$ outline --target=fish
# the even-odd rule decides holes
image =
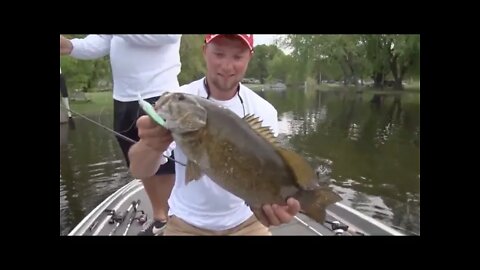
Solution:
[[[331,188],[319,185],[316,179],[316,172],[305,159],[294,151],[281,146],[274,135],[270,127],[262,125],[263,121],[257,116],[250,114],[242,118],[230,110],[211,100],[193,94],[178,92],[165,92],[157,101],[154,107],[157,114],[165,120],[165,128],[169,129],[177,146],[181,148],[187,157],[185,181],[187,185],[192,181],[200,181],[201,176],[206,175],[219,186],[245,201],[255,214],[259,214],[264,204],[274,204],[285,205],[288,198],[293,197],[300,202],[301,212],[320,223],[324,223],[328,206],[342,200],[341,196],[334,192]]]

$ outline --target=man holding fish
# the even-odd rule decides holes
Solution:
[[[241,83],[253,54],[253,35],[244,34],[228,35],[206,35],[203,53],[207,68],[206,77],[162,95],[155,105],[156,112],[166,121],[165,127],[154,123],[149,116],[141,116],[137,121],[139,140],[129,151],[131,173],[138,178],[150,177],[161,165],[162,155],[175,139],[176,179],[169,201],[169,220],[163,235],[271,235],[268,227],[290,222],[301,209],[318,221],[323,222],[326,206],[341,199],[338,195],[327,189],[315,189],[315,174],[306,161],[296,154],[279,146],[275,139],[278,134],[277,111],[272,105]]]

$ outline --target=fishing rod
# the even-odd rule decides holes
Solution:
[[[100,123],[93,120],[86,116],[75,111],[70,108],[65,107],[64,105],[60,104],[60,106],[64,108],[68,111],[73,113],[96,125],[101,127],[111,132],[121,138],[127,141],[135,144],[137,141],[130,138],[117,132],[106,126]],[[187,165],[170,157],[164,154],[162,154],[164,157],[172,161],[182,165],[185,166]]]
[[[140,200],[137,200],[138,204],[135,206],[134,207],[134,211],[131,217],[123,234],[123,236],[126,236],[131,226],[135,220],[138,220],[139,224],[143,224],[146,220],[146,215],[144,211],[145,210],[139,210],[137,209],[138,205],[140,202]],[[140,211],[140,216],[137,217],[137,213],[139,213]]]
[[[115,210],[104,210],[107,211],[113,211],[111,220],[108,222],[111,224],[116,222],[116,224],[112,231],[109,234],[109,236],[113,235],[121,224],[122,224],[126,217],[130,212],[132,208],[136,208],[140,203],[140,200],[136,200],[138,201],[132,201],[130,205],[125,212],[119,215],[116,215]]]
[[[124,231],[123,235],[124,237],[127,233],[131,225],[132,224],[137,212],[137,208],[139,205],[141,201],[139,200],[135,201],[137,202],[132,202],[133,212],[131,217],[127,225],[125,232]]]

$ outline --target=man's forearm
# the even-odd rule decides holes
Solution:
[[[148,146],[140,140],[130,148],[129,152],[130,166],[130,171],[133,177],[141,179],[152,176],[156,173],[160,166],[163,159],[163,153],[156,150]]]
[[[70,56],[78,59],[89,60],[100,58],[105,56],[109,54],[110,50],[110,43],[112,36],[110,35],[89,35],[82,39],[76,38],[70,40],[72,48],[71,47]]]

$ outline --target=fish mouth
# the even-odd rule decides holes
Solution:
[[[169,115],[167,108],[168,108],[169,99],[168,95],[172,93],[166,93],[162,95],[161,95],[155,104],[154,108],[155,108],[156,113],[166,121],[168,121]]]
[[[174,93],[168,93],[168,92],[160,96],[155,106],[155,109],[158,115],[165,119],[166,123],[165,127],[173,132],[179,133],[183,133],[197,130],[206,125],[206,112],[204,108],[198,104],[198,102],[192,97],[187,94],[178,92]]]
[[[166,120],[175,114],[176,110],[175,110],[178,105],[185,100],[185,97],[183,93],[167,92],[160,96],[155,105],[155,109],[158,114],[163,118]]]
[[[155,109],[157,112],[162,111],[166,112],[165,111],[165,107],[167,103],[168,104],[171,100],[171,96],[175,93],[168,92],[164,92],[166,93],[162,94],[156,102],[155,105]]]

